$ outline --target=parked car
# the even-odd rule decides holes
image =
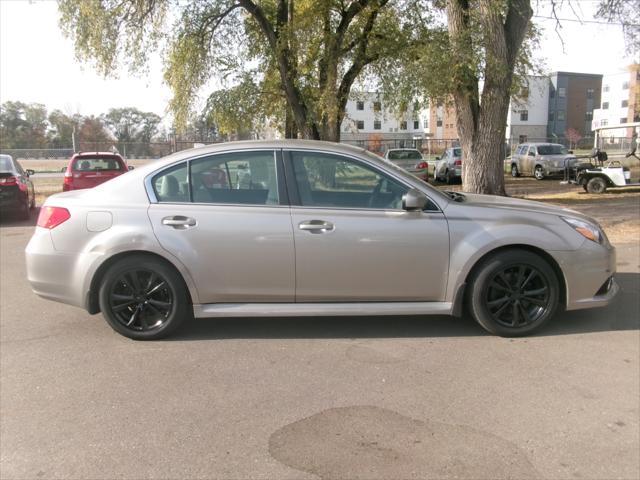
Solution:
[[[533,175],[536,179],[541,180],[549,176],[564,175],[565,161],[576,159],[575,155],[564,146],[560,144],[546,143],[526,143],[518,146],[511,160],[511,173],[513,177],[517,177],[521,175]]]
[[[419,178],[425,181],[428,181],[428,163],[423,159],[423,155],[419,150],[412,148],[400,148],[396,149],[391,149],[386,152],[384,158]]]
[[[437,181],[447,182],[449,185],[461,180],[462,172],[462,148],[458,147],[446,149],[442,157],[436,157],[437,162],[435,166],[434,177]]]
[[[24,170],[18,162],[9,155],[0,154],[0,212],[5,213],[17,214],[23,219],[29,219],[31,210],[35,208],[35,193],[34,186],[29,177],[35,173],[31,169]]]
[[[81,152],[73,155],[64,171],[64,176],[63,191],[75,190],[92,188],[120,175],[127,172],[128,168],[123,158],[118,154],[107,152]]]
[[[527,335],[545,324],[559,308],[571,310],[607,305],[619,290],[614,278],[616,253],[599,225],[589,217],[551,205],[510,198],[440,191],[373,153],[352,146],[311,141],[287,140],[225,143],[176,153],[94,188],[51,195],[46,201],[26,250],[27,277],[34,291],[42,297],[85,308],[91,315],[101,311],[112,329],[133,339],[155,339],[171,334],[188,317],[302,316],[431,314],[460,315],[465,302],[472,316],[491,333],[507,336]]]

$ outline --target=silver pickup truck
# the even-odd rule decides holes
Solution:
[[[565,160],[576,158],[571,151],[561,144],[544,143],[526,143],[518,146],[511,159],[511,173],[513,177],[517,177],[521,175],[532,175],[539,180],[549,176],[562,175],[564,171],[565,164]]]

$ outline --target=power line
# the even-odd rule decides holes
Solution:
[[[630,23],[624,23],[610,22],[594,20],[586,20],[566,18],[558,18],[551,16],[533,15],[534,18],[546,19],[551,20],[562,22],[571,22],[585,24],[593,24],[613,26],[623,26],[640,27],[640,24]]]

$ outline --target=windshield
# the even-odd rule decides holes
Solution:
[[[117,171],[126,169],[123,162],[117,157],[112,156],[83,156],[75,159],[72,168],[75,171],[94,171],[115,170]]]
[[[558,155],[562,154],[563,155],[568,154],[568,149],[562,145],[556,144],[550,144],[546,145],[541,145],[537,146],[537,150],[539,155]]]
[[[388,159],[393,160],[421,160],[422,156],[419,151],[415,150],[391,150],[388,154]]]

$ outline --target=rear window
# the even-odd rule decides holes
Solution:
[[[556,144],[552,144],[548,145],[538,145],[538,155],[551,155],[568,154],[568,149],[562,145]]]
[[[83,156],[75,159],[72,166],[72,170],[81,172],[84,171],[115,171],[126,170],[124,163],[120,158],[111,156],[97,156],[93,157]]]
[[[388,159],[393,160],[417,160],[422,159],[422,155],[418,151],[414,150],[391,150],[388,155]]]
[[[2,155],[1,157],[0,155],[0,171],[6,172],[11,171],[15,170],[14,169],[11,159],[9,156]]]
[[[454,156],[457,157],[461,157],[462,155],[462,149],[460,148],[455,148],[454,151]]]

